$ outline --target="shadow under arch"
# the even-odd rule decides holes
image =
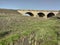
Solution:
[[[49,18],[55,16],[55,14],[51,12],[52,13],[48,13],[47,18]]]
[[[37,13],[39,17],[44,17],[46,15],[43,13]]]
[[[28,16],[34,16],[33,13],[29,12],[26,12],[25,15]]]

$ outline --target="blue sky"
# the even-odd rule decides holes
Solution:
[[[0,0],[0,8],[15,9],[27,9],[40,10],[60,10],[60,0]]]

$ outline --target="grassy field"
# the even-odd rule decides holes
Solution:
[[[19,15],[0,15],[0,45],[60,45],[59,43],[60,41],[60,19],[55,18],[49,19],[44,19],[32,17],[28,17]]]

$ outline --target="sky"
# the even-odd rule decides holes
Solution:
[[[24,9],[37,10],[60,10],[60,0],[0,0],[0,8],[13,9]]]

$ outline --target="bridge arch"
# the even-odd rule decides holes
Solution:
[[[46,15],[43,13],[39,13],[41,12],[37,13],[39,17],[44,17]]]
[[[49,18],[55,16],[55,14],[51,12],[52,13],[48,13],[47,18]]]
[[[33,16],[35,15],[31,12],[26,12],[25,15],[29,16]]]

